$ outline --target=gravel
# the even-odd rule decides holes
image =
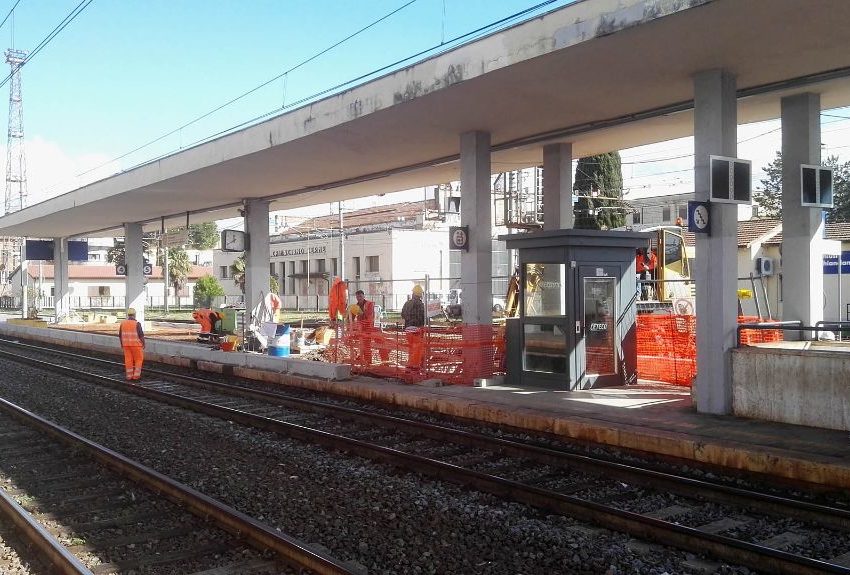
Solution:
[[[545,515],[532,509],[352,457],[141,399],[135,396],[82,383],[12,363],[4,363],[0,377],[0,395],[175,478],[293,536],[325,547],[339,559],[356,561],[374,574],[533,574],[537,573],[638,574],[688,573],[684,553],[655,545],[650,553],[632,547],[630,537],[593,528],[566,517]],[[724,567],[722,573],[744,573]]]

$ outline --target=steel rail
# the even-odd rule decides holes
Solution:
[[[576,454],[467,431],[454,429],[431,423],[418,421],[300,398],[154,369],[146,369],[146,373],[160,375],[198,388],[207,389],[238,397],[260,400],[284,407],[303,410],[340,419],[373,425],[377,422],[386,428],[465,446],[501,452],[508,455],[525,458],[561,469],[577,469],[620,479],[660,490],[664,490],[692,497],[698,492],[700,498],[721,503],[745,506],[769,514],[817,522],[830,527],[850,530],[850,510],[826,506],[799,500],[782,497],[616,462],[590,456]],[[87,361],[119,366],[124,365],[109,360],[86,357]],[[49,349],[53,353],[79,359],[79,354]],[[14,342],[18,345],[42,351],[46,348]],[[1,338],[0,343],[8,343]]]
[[[850,575],[850,568],[715,534],[607,506],[468,469],[452,464],[307,427],[268,418],[145,387],[106,376],[82,371],[38,360],[0,352],[2,356],[124,390],[149,398],[286,436],[308,441],[453,483],[512,500],[551,512],[569,516],[610,529],[693,552],[707,552],[723,560],[780,575],[816,575],[833,574]]]
[[[83,449],[97,461],[120,474],[157,492],[161,493],[170,500],[186,507],[190,511],[201,518],[210,518],[223,529],[238,535],[262,550],[270,550],[276,553],[281,560],[297,567],[307,569],[319,575],[355,575],[352,571],[336,559],[315,550],[303,543],[251,518],[247,515],[150,468],[136,462],[118,453],[57,425],[40,416],[0,397],[0,408],[26,424],[52,436],[69,445]]]
[[[57,572],[63,575],[93,575],[92,571],[86,567],[40,524],[4,490],[0,489],[0,511],[11,520],[22,533],[28,542],[37,549],[47,559]]]

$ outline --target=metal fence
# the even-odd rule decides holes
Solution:
[[[463,299],[460,278],[425,277],[388,280],[378,279],[355,279],[348,282],[350,303],[354,301],[354,295],[357,290],[363,290],[366,298],[386,312],[398,312],[411,295],[414,285],[420,285],[425,291],[425,300],[431,304],[429,309],[433,310],[440,306],[462,303]],[[286,310],[307,311],[322,311],[328,309],[328,298],[326,286],[319,284],[320,293],[300,294],[281,294],[282,308]],[[498,311],[503,310],[510,276],[492,277],[492,292],[494,307]]]

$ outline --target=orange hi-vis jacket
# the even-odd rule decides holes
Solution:
[[[346,283],[337,277],[333,281],[329,295],[329,317],[331,321],[335,321],[345,316],[347,310],[348,288]]]
[[[122,347],[144,347],[144,337],[141,332],[141,325],[137,320],[129,319],[125,319],[120,323],[119,330],[119,337]]]

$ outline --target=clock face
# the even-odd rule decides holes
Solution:
[[[223,242],[223,249],[229,251],[244,251],[245,245],[245,233],[235,230],[225,230],[223,233],[222,244]]]

